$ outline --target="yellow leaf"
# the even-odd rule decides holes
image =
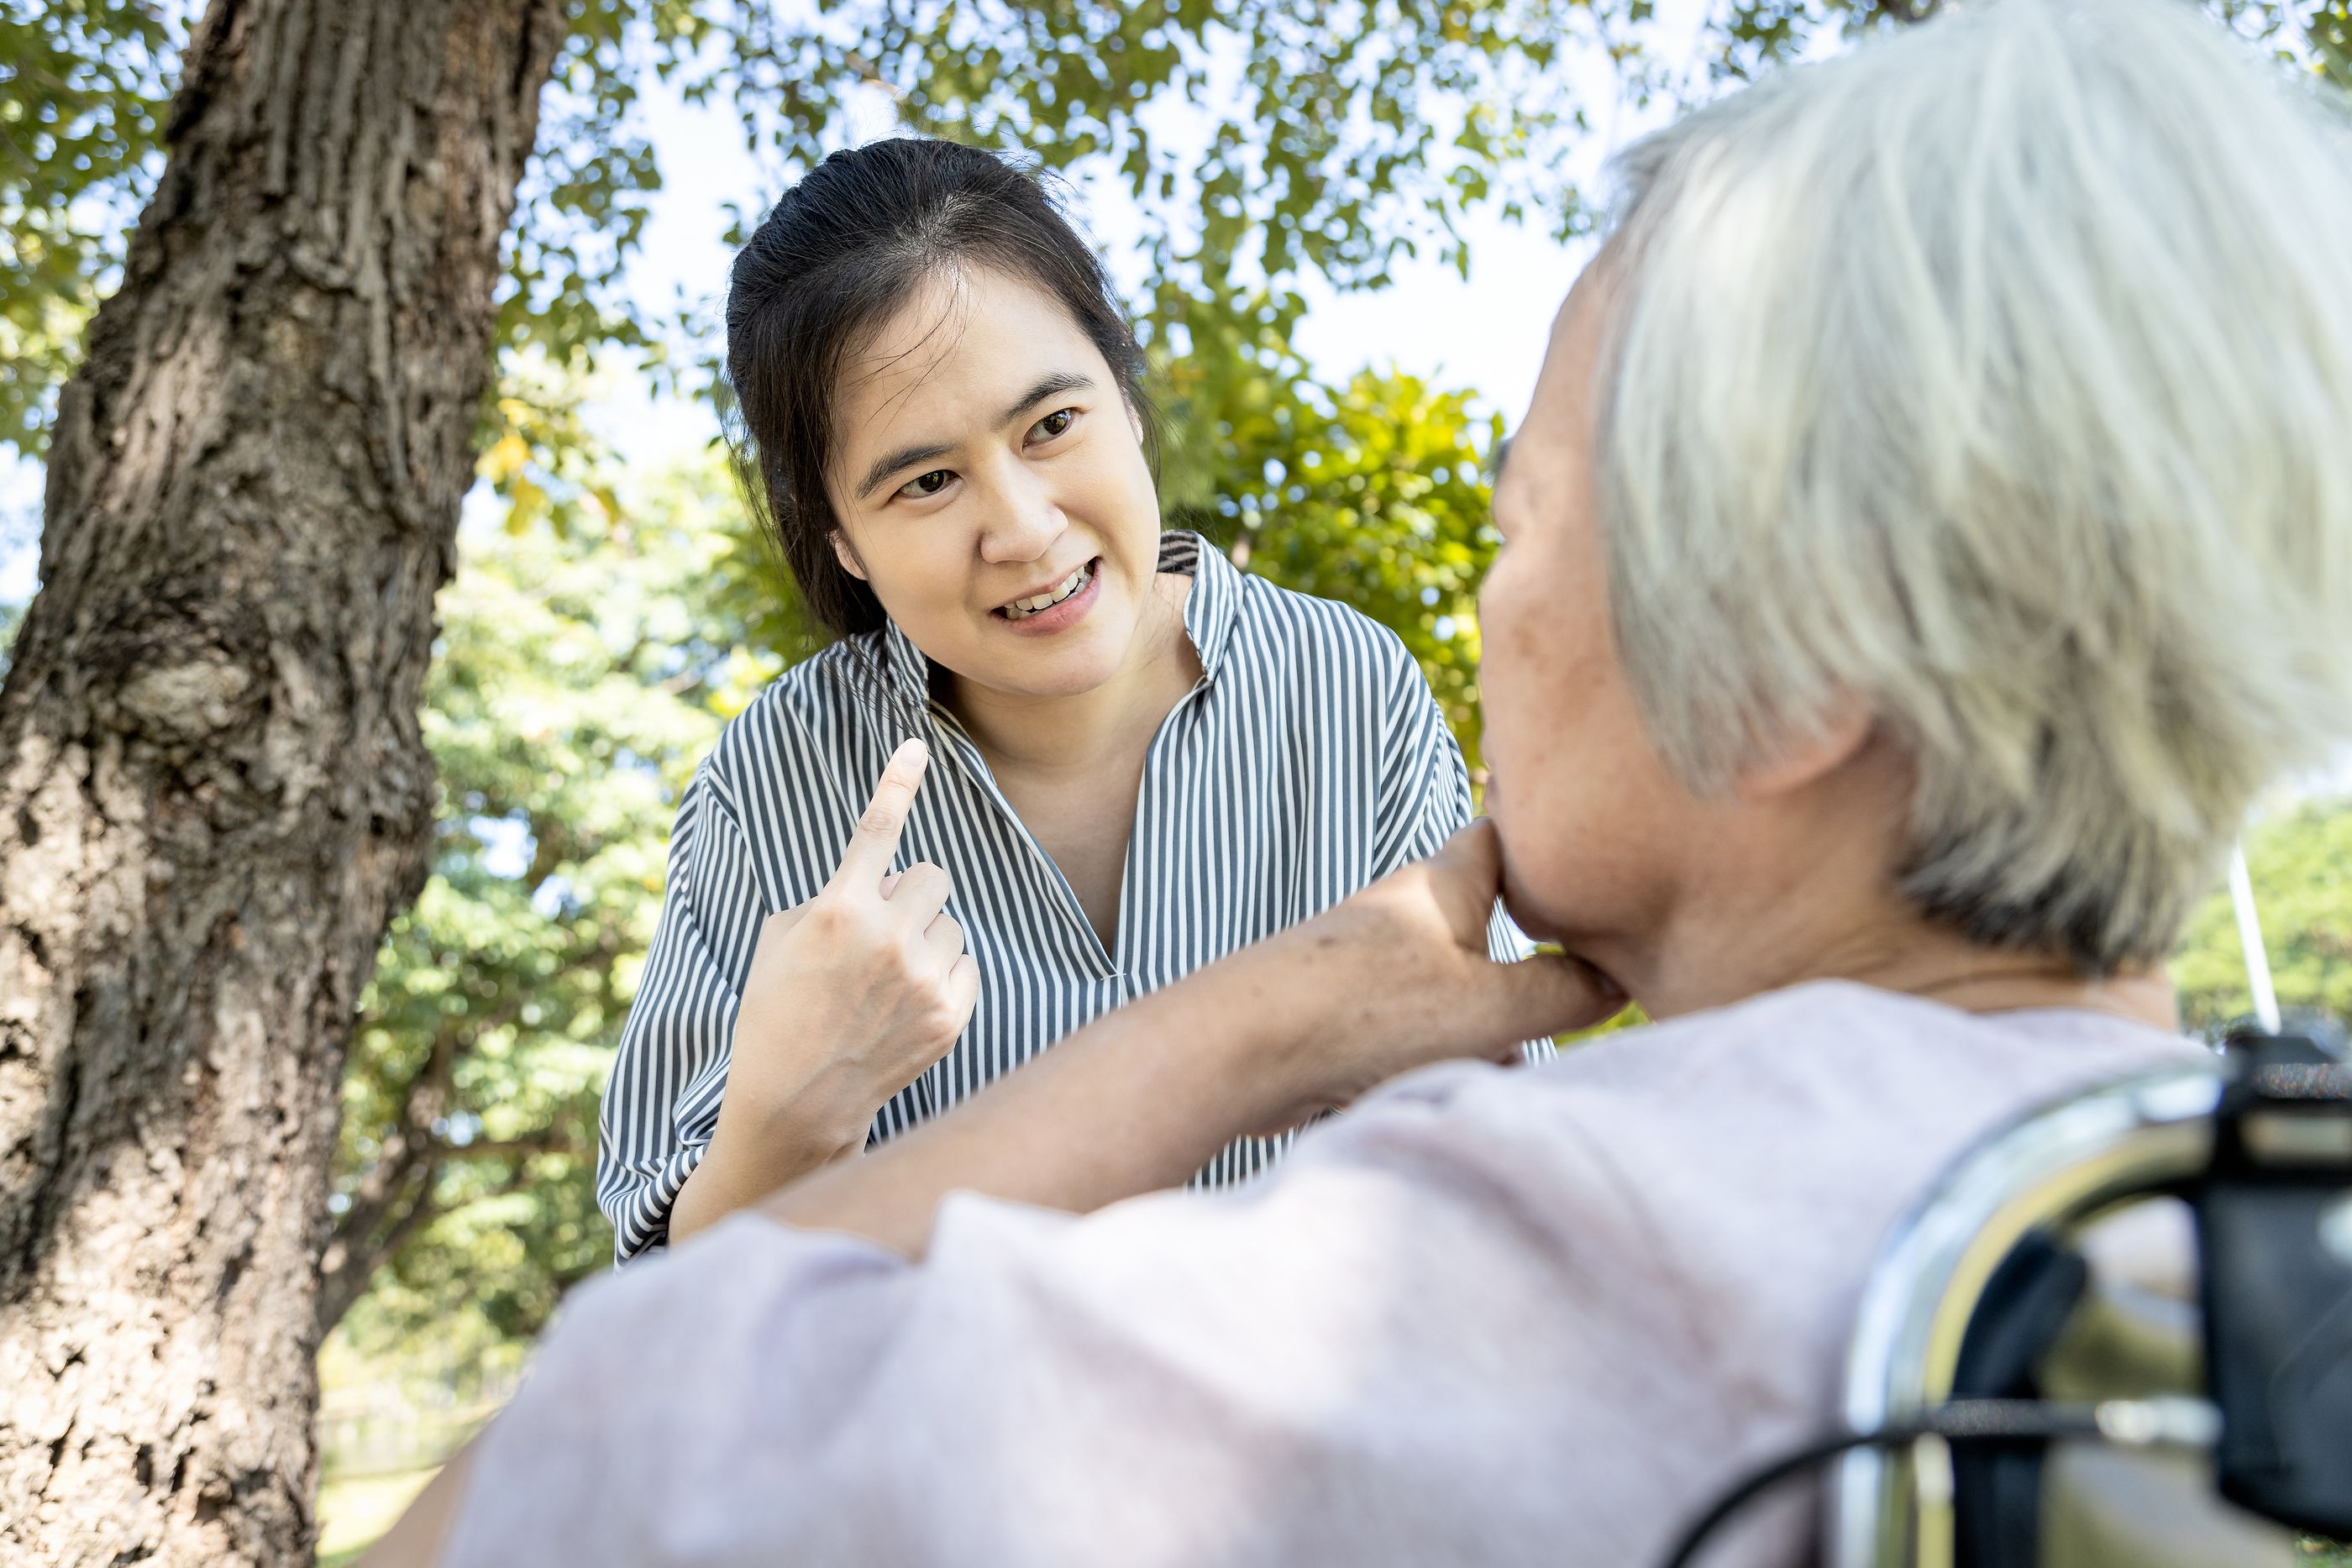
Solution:
[[[495,485],[504,485],[516,477],[528,464],[530,456],[529,447],[520,435],[509,431],[483,454],[478,471]]]
[[[547,509],[548,498],[544,490],[528,479],[517,478],[509,490],[509,509],[504,527],[509,536],[520,536]]]

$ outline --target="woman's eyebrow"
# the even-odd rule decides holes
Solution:
[[[950,444],[929,444],[901,448],[883,455],[867,471],[856,492],[856,498],[862,502],[884,481],[896,473],[910,465],[949,455],[956,449]]]
[[[1059,371],[1045,375],[1006,409],[1000,419],[1000,424],[1010,423],[1037,402],[1051,396],[1068,392],[1092,389],[1095,383],[1092,378],[1080,373]]]

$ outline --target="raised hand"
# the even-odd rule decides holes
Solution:
[[[828,884],[814,899],[769,917],[761,928],[735,1025],[728,1082],[711,1150],[678,1199],[671,1222],[674,1238],[755,1198],[819,1164],[858,1148],[879,1107],[950,1050],[970,1019],[978,995],[978,974],[957,922],[943,911],[953,886],[945,869],[921,862],[895,875],[888,871],[928,764],[928,748],[911,739],[894,751]]]

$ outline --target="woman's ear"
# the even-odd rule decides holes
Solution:
[[[847,573],[862,581],[868,580],[867,574],[855,550],[841,529],[835,528],[828,537],[839,563]]]

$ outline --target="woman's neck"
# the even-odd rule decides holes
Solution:
[[[1153,578],[1154,595],[1139,616],[1125,656],[1110,679],[1087,692],[1047,697],[1003,693],[951,675],[942,697],[994,768],[1044,777],[1087,772],[1148,745],[1162,719],[1200,678],[1201,665],[1184,625],[1183,607],[1192,584],[1190,577],[1163,573]]]

